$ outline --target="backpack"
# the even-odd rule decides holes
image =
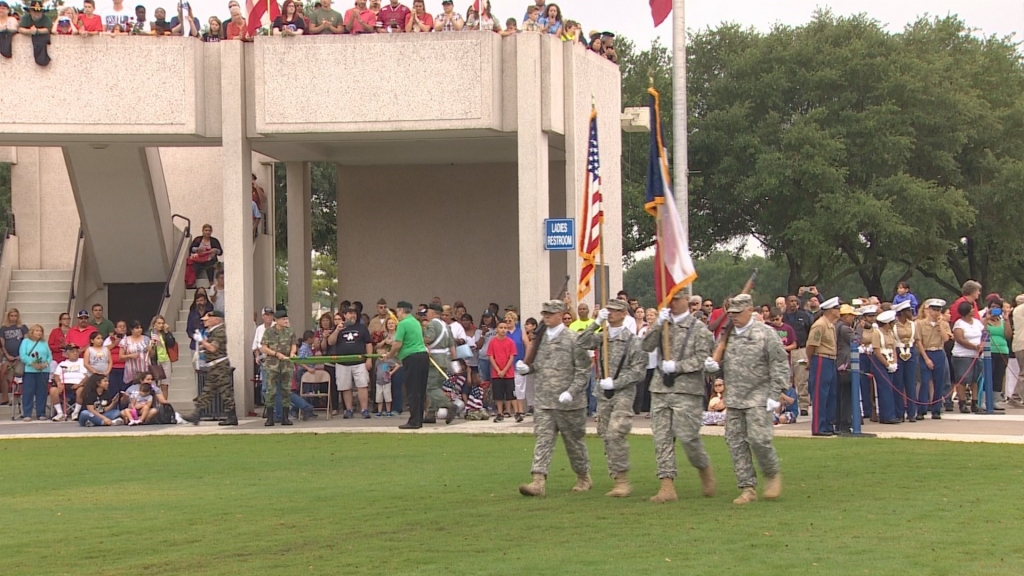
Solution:
[[[162,424],[164,425],[176,423],[175,410],[170,404],[158,404],[158,413],[154,420],[154,424]]]

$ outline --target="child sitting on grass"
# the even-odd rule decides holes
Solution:
[[[707,409],[702,415],[702,425],[708,426],[715,425],[724,425],[726,414],[726,407],[724,400],[725,385],[723,379],[719,378],[714,381],[712,386],[712,390]]]
[[[484,421],[489,419],[489,415],[484,406],[484,391],[483,384],[475,380],[471,383],[467,394],[465,419],[475,421]]]
[[[774,407],[773,414],[774,425],[796,423],[799,412],[798,394],[794,386],[790,386],[783,397],[783,402],[776,402],[777,406]]]

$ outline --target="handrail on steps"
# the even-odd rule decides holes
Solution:
[[[172,224],[175,218],[179,218],[185,222],[182,236],[174,252],[174,257],[171,264],[167,279],[165,283],[160,302],[158,306],[157,313],[158,315],[164,300],[171,297],[171,293],[170,286],[178,263],[181,259],[180,256],[182,248],[186,240],[191,237],[191,222],[189,218],[179,214],[171,214]]]
[[[77,238],[75,256],[73,262],[73,267],[67,307],[67,311],[70,316],[72,313],[72,304],[76,296],[75,291],[82,247],[84,239],[84,229],[80,227]]]

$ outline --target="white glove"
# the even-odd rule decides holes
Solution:
[[[887,367],[887,371],[890,373],[895,373],[898,369],[898,364],[894,363],[893,364],[889,364]]]
[[[515,371],[521,375],[525,375],[529,373],[530,367],[521,360],[516,362]]]
[[[560,395],[558,399],[560,403],[567,403],[572,402],[573,398],[569,391],[565,391]]]
[[[768,398],[766,402],[766,407],[768,412],[773,412],[782,405],[778,401]]]
[[[657,317],[656,325],[660,325],[670,320],[671,314],[670,309],[666,308],[662,308],[659,312],[658,319]]]
[[[675,373],[676,369],[676,365],[674,361],[670,360],[664,360],[661,364],[661,369],[664,374],[671,374]]]
[[[858,352],[859,354],[863,354],[866,352],[866,348],[862,345],[858,346]]]
[[[598,311],[596,317],[597,322],[600,323],[607,321],[609,314],[608,310],[603,308]]]
[[[601,389],[606,390],[614,390],[614,383],[612,378],[604,378],[599,381],[599,385]]]
[[[719,371],[720,367],[719,363],[715,361],[712,357],[708,357],[704,363],[705,370],[710,373],[714,373]]]
[[[199,343],[204,342],[205,338],[197,329],[194,333],[192,338],[195,342]]]

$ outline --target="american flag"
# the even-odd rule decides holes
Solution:
[[[591,290],[591,285],[596,267],[596,259],[601,246],[601,230],[604,218],[602,203],[599,153],[596,109],[592,109],[590,120],[587,166],[587,174],[585,182],[579,253],[583,261],[577,293],[577,302],[581,301]]]
[[[255,35],[260,28],[264,26],[270,26],[273,22],[280,14],[280,9],[276,0],[246,0],[247,26],[250,35]]]
[[[650,111],[651,139],[645,206],[646,211],[659,219],[660,224],[656,238],[656,249],[654,278],[656,294],[660,308],[668,307],[673,295],[692,283],[697,277],[690,253],[687,236],[675,204],[668,167],[668,161],[662,138],[658,92],[653,87],[648,90],[651,97]]]

